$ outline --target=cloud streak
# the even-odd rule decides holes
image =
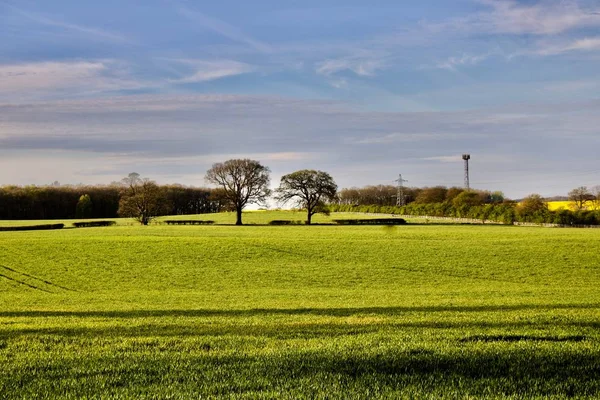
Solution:
[[[271,53],[273,50],[270,45],[261,41],[257,40],[246,34],[239,28],[214,17],[212,17],[198,11],[193,10],[183,6],[179,6],[177,10],[179,14],[203,28],[214,32],[233,41],[246,44],[255,50],[262,53]]]
[[[113,60],[92,61],[48,62],[0,65],[0,99],[21,100],[20,101],[48,96],[52,97],[61,94],[65,95],[98,93],[114,91],[138,89],[148,85],[130,77],[126,69],[120,64]]]
[[[181,78],[168,80],[172,83],[182,84],[185,83],[194,83],[210,81],[228,77],[250,73],[256,71],[256,67],[245,63],[231,60],[219,60],[215,61],[199,60],[183,60],[172,60],[176,62],[192,68],[192,73]]]
[[[117,43],[126,43],[130,44],[135,43],[124,35],[92,27],[75,24],[48,17],[44,15],[26,11],[8,4],[4,4],[18,14],[32,21],[41,25],[58,28],[72,32],[82,34],[95,39]]]

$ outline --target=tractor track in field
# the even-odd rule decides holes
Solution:
[[[19,284],[27,287],[34,290],[37,290],[48,293],[54,293],[52,292],[44,289],[27,283],[23,281],[16,279],[0,273],[0,277],[2,277],[13,282],[15,282]]]
[[[55,287],[63,290],[76,292],[77,290],[72,289],[64,286],[59,285],[38,277],[29,274],[24,272],[13,269],[4,265],[0,265],[0,268],[3,268],[13,273],[27,277],[41,282],[49,286]]]

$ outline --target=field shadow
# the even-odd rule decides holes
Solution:
[[[130,353],[117,364],[113,356],[95,356],[91,362],[86,362],[85,357],[48,360],[45,368],[6,369],[5,379],[24,383],[19,396],[28,390],[40,392],[55,384],[57,375],[69,382],[69,391],[82,389],[103,381],[102,393],[123,387],[140,388],[159,385],[173,391],[197,388],[207,397],[232,394],[247,394],[252,398],[262,398],[261,393],[293,394],[303,398],[327,398],[329,392],[332,398],[394,398],[404,390],[430,398],[460,398],[474,396],[486,398],[493,394],[517,398],[548,397],[577,397],[596,398],[600,393],[600,353],[559,349],[539,351],[523,349],[464,353],[448,353],[421,348],[383,352],[347,351],[294,351],[255,355],[213,353],[209,346],[197,350],[174,355],[172,359],[158,358],[146,349]]]
[[[75,317],[80,318],[135,318],[158,317],[247,317],[277,315],[308,315],[341,317],[359,315],[397,316],[409,313],[464,313],[468,312],[479,313],[522,311],[541,311],[579,309],[600,309],[600,303],[577,303],[573,304],[563,303],[561,304],[526,304],[504,305],[444,306],[407,306],[373,307],[323,308],[263,308],[241,309],[165,309],[143,310],[106,310],[72,311],[23,310],[5,311],[0,311],[0,317],[15,318]]]

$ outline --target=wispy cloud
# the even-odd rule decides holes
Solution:
[[[41,25],[59,28],[76,33],[82,34],[100,40],[121,43],[134,43],[131,39],[121,34],[93,27],[80,25],[61,20],[37,13],[33,13],[5,3],[5,5],[19,15]]]
[[[256,67],[248,64],[231,60],[218,60],[214,61],[177,59],[172,61],[189,66],[193,69],[192,73],[181,78],[168,80],[172,83],[193,83],[209,81],[249,73],[256,71]]]
[[[374,76],[377,71],[382,69],[385,67],[385,63],[382,59],[366,58],[355,58],[349,57],[345,58],[331,59],[318,63],[316,67],[316,72],[321,75],[330,76],[343,71],[350,71],[359,76],[367,77]]]
[[[181,15],[203,28],[214,32],[233,41],[247,44],[257,51],[264,53],[270,53],[273,51],[270,45],[261,41],[257,40],[246,34],[239,28],[219,19],[212,17],[200,12],[180,5],[177,9],[180,15]]]
[[[596,51],[600,50],[600,37],[587,37],[567,42],[557,43],[556,41],[550,42],[546,42],[539,44],[535,50],[528,52],[538,55],[556,55],[564,53],[581,51],[586,52]]]
[[[600,26],[600,16],[589,10],[582,9],[577,2],[572,0],[552,1],[544,1],[533,4],[520,2],[512,0],[478,0],[483,4],[491,7],[493,11],[479,15],[479,22],[485,24],[498,33],[527,34],[547,35],[559,33],[574,29],[596,26]]]
[[[488,10],[464,17],[456,18],[439,23],[424,23],[423,26],[432,32],[442,32],[455,31],[469,33],[514,34],[553,35],[573,30],[600,26],[600,15],[597,9],[586,10],[581,7],[576,0],[550,0],[533,3],[510,0],[475,0],[479,3],[488,8]]]
[[[438,63],[433,67],[443,69],[455,71],[457,67],[469,66],[473,66],[478,64],[489,58],[491,54],[487,52],[487,54],[476,55],[472,55],[464,54],[458,57],[450,57],[445,60]]]
[[[130,77],[123,66],[112,60],[95,61],[47,62],[0,65],[0,99],[4,98],[13,100],[31,99],[59,93],[81,94],[85,92],[101,92],[134,89],[138,89],[145,86],[145,84]]]

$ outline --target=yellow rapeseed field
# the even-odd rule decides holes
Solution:
[[[549,210],[554,211],[560,209],[576,210],[576,207],[575,202],[571,201],[550,201],[552,202],[548,202],[548,206]],[[586,209],[591,210],[595,210],[600,209],[598,206],[594,207],[595,206],[591,203],[587,203],[586,205]]]

